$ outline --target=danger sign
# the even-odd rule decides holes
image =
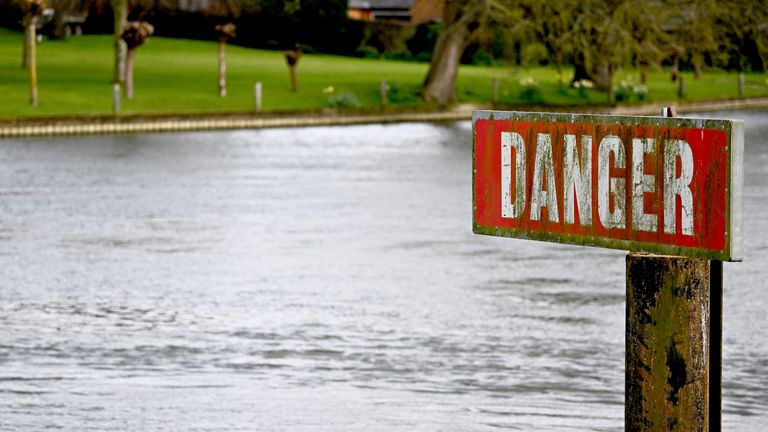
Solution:
[[[473,116],[474,140],[474,233],[530,239],[711,259],[737,261],[742,259],[741,236],[741,201],[743,145],[743,121],[719,120],[478,111]]]

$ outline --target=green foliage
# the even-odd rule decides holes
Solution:
[[[614,98],[616,102],[629,101],[633,100],[642,101],[646,99],[648,92],[648,86],[637,83],[632,76],[628,76],[620,81],[614,88]]]
[[[348,108],[361,106],[357,97],[352,92],[336,92],[334,86],[330,86],[323,89],[323,93],[327,96],[327,102],[329,107],[336,108]]]
[[[488,66],[493,66],[494,60],[491,54],[481,48],[481,49],[476,50],[472,57],[471,64],[475,65]]]
[[[379,51],[374,47],[367,45],[363,45],[356,49],[355,53],[357,57],[372,59],[379,58]]]
[[[538,81],[531,77],[526,77],[521,80],[520,84],[522,88],[520,92],[520,99],[524,102],[529,103],[542,102],[541,93]]]
[[[527,67],[536,66],[546,64],[548,57],[547,49],[542,43],[528,43],[521,51],[521,55],[520,62],[522,66]]]

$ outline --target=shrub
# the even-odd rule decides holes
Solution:
[[[358,57],[367,58],[379,58],[379,53],[376,48],[369,45],[364,45],[359,47],[358,47],[354,54]]]
[[[360,105],[359,101],[353,93],[349,92],[344,92],[336,93],[335,89],[332,85],[323,89],[323,93],[327,96],[327,102],[330,107],[335,108],[339,108],[356,107]]]
[[[525,102],[532,103],[541,101],[541,94],[538,83],[533,77],[527,77],[520,80],[520,84],[522,87],[520,94],[520,98]]]

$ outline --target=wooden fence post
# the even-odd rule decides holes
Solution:
[[[262,83],[259,81],[254,84],[254,95],[255,111],[257,112],[261,112],[262,110]]]
[[[382,108],[386,108],[389,104],[388,97],[389,86],[386,80],[382,79],[380,82],[379,88],[380,98],[380,104]]]

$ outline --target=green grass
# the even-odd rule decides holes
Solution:
[[[299,64],[300,92],[291,93],[287,68],[281,52],[258,50],[232,46],[227,47],[228,71],[228,97],[220,98],[217,91],[217,45],[213,42],[184,40],[155,37],[137,51],[135,71],[135,99],[130,101],[123,100],[123,113],[147,113],[253,111],[253,82],[263,82],[263,106],[266,111],[321,109],[329,106],[324,88],[332,85],[337,93],[348,92],[355,95],[362,107],[376,107],[379,103],[379,80],[385,79],[393,86],[392,105],[421,105],[418,95],[428,65],[423,63],[351,58],[314,54],[304,55]],[[28,80],[26,71],[21,69],[22,34],[0,28],[0,117],[56,115],[104,114],[111,113],[112,37],[105,35],[74,37],[61,41],[45,41],[38,46],[39,107],[31,107],[28,102]],[[551,68],[518,69],[462,66],[458,80],[458,97],[460,102],[489,103],[491,98],[492,78],[500,79],[499,103],[514,106],[530,104],[566,106],[605,102],[606,95],[592,90],[581,96],[577,90],[558,85],[555,71]],[[737,97],[737,74],[708,70],[699,81],[685,73],[689,100]],[[677,84],[669,81],[667,71],[651,71],[647,101],[670,101],[676,99]],[[768,95],[768,85],[765,74],[747,74],[746,96]],[[531,76],[538,81],[538,96],[522,99],[520,79]],[[617,78],[638,74],[632,71],[619,71]],[[566,80],[573,71],[564,69]]]

